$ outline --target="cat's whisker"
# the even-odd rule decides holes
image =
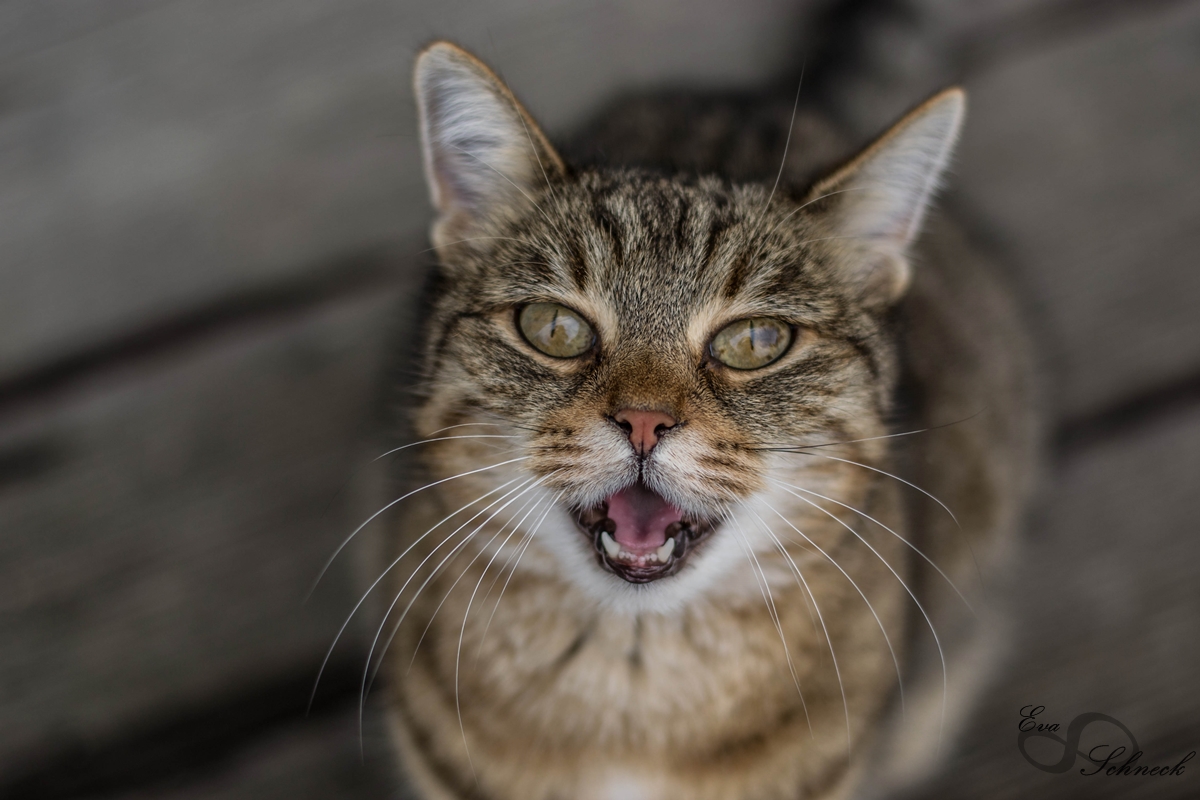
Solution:
[[[796,94],[785,140],[785,144],[776,178],[771,190],[756,222],[754,234],[750,238],[752,240],[757,237],[775,194],[777,190],[787,163],[787,157],[793,132],[798,106],[799,98],[803,84],[805,66],[802,66]],[[761,252],[763,241],[760,241],[758,247],[752,260],[756,260]]]
[[[446,555],[433,569],[415,593],[395,624],[375,663],[374,671],[371,670],[372,657],[388,618],[400,599],[408,585],[440,547],[450,540],[461,527],[445,539],[425,557],[405,582],[388,608],[377,630],[365,663],[360,691],[359,718],[360,743],[362,739],[363,717],[366,699],[383,664],[387,651],[404,620],[423,591],[445,565],[506,507],[537,485],[537,481],[529,480],[533,482],[520,488],[517,494],[506,502],[449,551]],[[421,637],[422,642],[428,625]],[[417,649],[421,645],[418,640]]]
[[[442,441],[466,439],[508,439],[521,438],[516,436],[495,434],[475,434],[471,435],[461,435],[430,438],[410,443],[390,450],[376,457],[373,461],[378,461],[388,456],[416,446]]]
[[[531,448],[525,445],[519,445],[503,448],[493,445],[491,449],[496,456],[503,456],[521,452],[526,452],[530,450],[536,450],[539,448]]]
[[[845,688],[832,639],[814,594],[800,571],[770,527],[763,521],[759,515],[743,503],[744,507],[762,524],[765,531],[779,550],[787,559],[795,571],[796,576],[806,592],[811,599],[827,643],[842,699],[844,710],[846,732],[847,758],[851,758],[851,731],[847,697],[845,692]]]
[[[394,608],[404,590],[424,565],[432,556],[438,550],[471,523],[488,512],[489,510],[521,490],[525,486],[533,480],[532,478],[527,478],[523,480],[517,478],[487,493],[492,494],[515,482],[522,480],[517,486],[509,490],[470,517],[458,527],[444,538],[439,544],[430,551],[401,587],[384,617],[385,623],[388,616]],[[379,577],[368,591],[368,593],[383,579],[384,575],[398,564],[423,538],[429,534],[433,529],[432,528],[407,547],[404,552],[390,564],[384,574]],[[366,594],[358,604],[360,605],[366,598]],[[370,662],[370,654],[367,661]],[[451,515],[448,519],[455,515]]]
[[[419,648],[436,618],[437,614],[448,598],[453,589],[478,558],[483,554],[486,547],[480,549],[464,569],[457,579],[453,582],[448,590],[443,595],[442,599],[436,607],[417,641],[409,667],[411,669],[412,664],[415,660]],[[523,504],[505,521],[501,525],[497,531],[488,542],[488,546],[498,538],[512,521],[516,515],[520,513],[538,498],[531,498]],[[514,501],[539,485],[542,481],[538,481],[525,488],[518,497],[513,500]],[[493,518],[486,521],[467,539],[473,538],[474,534],[491,522]],[[440,566],[434,570],[434,575],[442,567]],[[424,590],[424,583],[420,589]],[[432,580],[433,575],[429,576]]]
[[[491,417],[498,421],[494,423],[481,422],[477,424],[493,424],[500,428],[508,428],[525,431],[537,435],[545,432],[536,426],[521,423],[515,420],[506,418],[501,416],[495,412],[477,405],[473,405],[471,409],[474,413],[483,416]]]
[[[832,196],[852,191],[862,190],[866,190],[867,187],[849,187],[841,189],[834,190],[821,195],[803,203],[786,215],[769,231],[765,235],[760,241],[765,240],[787,221],[796,214],[805,208],[819,201]],[[851,238],[862,238],[860,237],[848,237]]]
[[[810,449],[906,436],[947,428],[971,420],[983,413],[983,409],[959,420],[940,425],[874,437],[801,446],[781,444],[783,446],[764,446],[749,448],[754,450],[812,455],[837,460],[833,457],[815,453],[807,453]],[[967,536],[953,512],[937,498],[925,490],[903,479],[889,473],[883,473],[923,493],[942,507],[955,523],[960,535]],[[964,542],[971,557],[978,582],[981,590],[986,588],[978,559],[969,538],[965,538]],[[869,470],[874,468],[858,462],[846,461]],[[767,445],[773,443],[761,443]]]
[[[336,549],[323,566],[305,598],[305,603],[310,598],[324,576],[343,549],[364,529],[378,517],[404,500],[418,493],[456,479],[484,472],[518,462],[528,460],[532,456],[523,456],[472,470],[467,471],[445,478],[436,480],[410,491],[391,501],[373,514],[349,535]]]
[[[778,611],[771,594],[766,576],[740,524],[730,515],[727,519],[737,530],[737,538],[761,592],[770,617],[778,633],[788,667],[803,708],[811,737],[815,740],[815,734],[800,683],[799,677],[792,659]]]
[[[441,560],[426,578],[410,600],[383,648],[384,653],[390,645],[400,625],[424,589],[451,557],[455,554],[502,511],[526,493],[537,479],[531,477],[525,479],[516,487],[507,492],[482,509],[461,525],[428,553],[401,586],[385,613],[377,630],[367,657],[367,668],[370,668],[373,655],[388,619],[403,595],[408,586],[435,555],[437,551],[472,522],[482,516],[499,503],[503,503],[493,511]],[[364,673],[363,699],[371,686]],[[375,668],[376,675],[382,662],[382,653]]]
[[[791,452],[887,439],[903,437],[929,432],[953,426],[970,420],[979,415],[982,411],[968,417],[945,424],[875,436],[844,440],[817,443],[809,445],[796,444],[792,442],[759,442],[754,446],[746,448],[751,450]]]
[[[817,458],[822,458],[852,465],[869,470],[893,479],[919,492],[935,502],[944,510],[961,530],[961,525],[957,518],[948,506],[935,496],[926,490],[909,481],[882,469],[855,461],[825,454],[811,453],[804,450],[795,450],[797,454],[805,455]]]
[[[498,572],[483,600],[487,599],[499,578],[511,564],[511,568],[481,635],[475,658],[477,664],[488,632],[508,585],[516,571],[525,551],[532,542],[534,537],[547,517],[561,499],[566,490],[562,490],[547,506],[535,526],[522,540],[518,545],[516,552],[512,554]]]
[[[899,688],[899,695],[902,717],[905,712],[905,695],[900,664],[886,628],[872,604],[858,584],[834,558],[806,535],[784,515],[768,502],[762,501],[770,510],[778,516],[802,538],[813,547],[847,579],[862,598],[876,622],[883,636],[893,662]],[[789,554],[781,548],[781,551],[798,572],[798,568]],[[887,562],[883,562],[903,585],[903,582]],[[857,532],[842,523],[849,530],[857,536]],[[883,557],[876,553],[882,562]],[[843,522],[835,517],[837,522]]]
[[[531,509],[513,526],[511,531],[492,555],[485,566],[469,598],[464,614],[457,645],[455,663],[454,691],[456,711],[465,751],[469,762],[470,758],[465,727],[463,723],[459,688],[460,684],[461,650],[469,614],[478,591],[488,571],[498,555],[506,546],[532,513],[537,510],[545,498],[536,498]],[[483,547],[471,561],[447,591],[443,603],[461,579],[484,551]],[[505,527],[501,526],[498,532],[488,544],[488,547]],[[554,473],[550,473],[542,481],[548,480]]]
[[[443,427],[432,431],[430,435],[436,435],[451,430],[464,427],[479,426],[489,426],[499,428],[503,427],[500,423],[486,422],[469,422],[465,423],[459,423]]]
[[[943,690],[937,746],[939,750],[944,726],[946,706],[948,695],[948,671],[940,638],[928,613],[913,591],[890,564],[869,542],[850,526],[826,509],[790,490],[795,489],[837,504],[874,522],[907,544],[911,544],[877,520],[845,504],[822,495],[772,479],[771,480],[789,493],[821,511],[842,525],[871,550],[884,565],[896,578],[917,607],[924,618],[934,639],[940,659],[943,681]]]
[[[809,617],[814,636],[818,637],[822,634],[818,628],[817,618],[814,612],[816,598],[812,598],[805,585],[799,578],[799,568],[791,558],[790,554],[784,553],[791,563],[793,575],[796,579],[797,586],[803,590],[801,596],[804,602],[806,611]],[[796,542],[789,538],[789,542],[803,550],[814,552],[804,544]],[[748,512],[753,513],[745,501],[740,501],[740,505],[744,507]]]
[[[525,532],[511,553],[495,574],[484,596],[480,599],[481,605],[487,601],[499,580],[512,566],[512,573],[516,570],[515,561],[519,560],[520,555],[531,540],[533,532]],[[476,650],[473,666],[477,667],[486,635],[499,603],[499,597],[488,619]],[[548,505],[543,511],[538,521],[538,526],[545,519],[551,509]],[[503,589],[507,587],[507,579],[501,593],[503,597]]]
[[[448,553],[434,568],[418,588],[395,624],[382,648],[380,657],[376,660],[374,668],[368,680],[364,671],[364,681],[360,703],[360,729],[362,709],[383,664],[385,656],[406,617],[421,594],[429,584],[449,561],[454,558],[463,547],[470,542],[481,529],[491,522],[504,507],[510,504],[537,485],[536,482],[521,490],[519,494],[491,515]],[[433,623],[434,618],[470,565],[467,566],[444,595],[423,631],[415,646],[408,668],[410,670],[415,662],[420,646]],[[376,644],[388,617],[401,597],[404,586],[393,601],[376,634],[376,641],[372,646],[372,650]],[[493,542],[508,524],[506,521],[488,543]],[[371,658],[369,653],[366,667],[370,668]],[[478,555],[469,563],[473,563],[477,559]],[[415,577],[416,572],[410,578]],[[419,567],[423,566],[424,562]]]
[[[919,548],[881,521],[861,510],[837,500],[807,489],[780,481],[773,478],[768,478],[786,490],[792,489],[835,504],[846,509],[859,516],[870,521],[883,529],[902,542],[912,550],[936,571],[946,582],[956,594],[970,612],[974,615],[975,611],[973,607],[956,585],[936,563]]]
[[[326,653],[318,671],[308,705],[311,709],[321,677],[338,642],[357,612],[378,585],[402,559],[435,530],[458,514],[491,495],[520,480],[520,478],[515,478],[476,498],[444,518],[418,537],[393,560],[373,582],[355,605],[335,636],[333,641]],[[477,517],[472,517],[458,529],[450,534],[451,537]],[[493,505],[508,495],[502,495]],[[489,505],[480,514],[486,511]]]
[[[421,594],[435,577],[437,577],[438,573],[459,551],[483,529],[489,524],[507,507],[513,504],[537,484],[535,479],[528,479],[525,484],[504,496],[509,500],[490,515],[472,531],[449,553],[436,565],[430,573],[416,590],[412,598],[408,602],[400,616],[392,627],[391,632],[383,646],[382,650],[371,674],[371,679],[367,681],[364,692],[369,694],[379,672],[379,670],[383,665],[384,656],[390,647],[392,642],[396,637],[397,631],[400,631],[401,626]],[[391,604],[388,608],[388,613],[384,614],[383,620],[379,625],[379,629],[376,633],[376,641],[372,645],[372,651],[378,643],[378,637],[382,635],[384,627],[391,613],[396,607],[404,590],[416,575],[427,562],[428,564],[428,559],[432,558],[432,551],[416,568],[401,588],[396,595],[395,600],[392,600]],[[408,668],[412,670],[413,664],[416,660],[416,651],[420,648],[421,642],[424,642],[425,634],[428,630],[428,626],[426,626],[425,631],[421,633],[421,637],[413,650],[413,656],[412,661],[409,661]],[[370,667],[370,654],[367,657],[367,663]],[[511,493],[512,497],[508,497]],[[433,620],[431,619],[431,625]]]

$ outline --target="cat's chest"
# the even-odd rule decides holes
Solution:
[[[581,787],[583,794],[579,795],[579,800],[666,800],[665,788],[661,780],[645,773],[632,772],[618,767],[607,769],[601,769],[590,787]]]
[[[720,737],[748,735],[800,702],[778,631],[766,610],[711,607],[673,615],[625,616],[601,613],[584,619],[568,613],[546,614],[505,629],[497,619],[491,637],[497,630],[520,631],[520,637],[493,649],[487,643],[477,667],[485,672],[461,687],[480,708],[503,709],[507,725],[520,724],[542,735],[554,730],[565,747],[575,738],[593,753],[592,762],[599,771],[596,786],[626,787],[611,796],[638,797],[632,787],[642,786],[652,798],[654,761],[673,751],[710,747]],[[794,614],[785,609],[781,615],[796,654],[803,654],[809,629],[788,625],[792,617],[807,619],[801,599],[795,597]],[[632,762],[651,765],[652,773],[626,767]],[[786,592],[777,599],[782,605],[791,606]],[[805,659],[795,664],[803,673]]]

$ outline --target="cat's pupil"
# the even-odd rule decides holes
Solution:
[[[560,316],[556,310],[550,325],[549,337],[552,342],[557,345],[565,344],[573,338],[577,330],[578,325],[572,325],[570,320],[566,320],[563,324],[559,324]]]
[[[761,328],[755,328],[753,319],[749,323],[750,337],[750,345],[753,350],[767,350],[774,342],[777,337],[771,335],[769,330]]]
[[[777,333],[770,329],[760,327],[756,328],[752,319],[748,325],[748,332],[741,337],[741,344],[751,351],[749,355],[759,357],[769,351],[778,339]]]

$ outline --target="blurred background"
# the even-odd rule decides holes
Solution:
[[[354,602],[364,548],[341,557],[309,602],[303,599],[325,560],[382,496],[373,470],[385,356],[428,266],[427,221],[409,76],[415,49],[436,36],[456,39],[496,66],[553,136],[564,136],[614,97],[656,87],[793,90],[800,65],[807,65],[804,92],[861,142],[936,88],[958,80],[970,90],[971,111],[946,202],[1005,270],[1029,316],[1047,384],[1052,460],[1011,588],[998,600],[1014,620],[1015,644],[941,773],[915,797],[1200,797],[1200,761],[1183,778],[1118,780],[1043,773],[1026,763],[1015,746],[1020,706],[1044,703],[1048,722],[1100,710],[1125,722],[1155,765],[1200,748],[1200,263],[1200,3],[1162,0],[593,0],[2,0],[0,29],[0,798],[400,798],[376,705],[368,706],[360,751],[356,706],[366,627],[355,623],[330,661],[310,714],[304,710],[319,662]]]

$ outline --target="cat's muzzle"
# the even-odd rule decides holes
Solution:
[[[574,517],[578,526],[589,538],[601,567],[631,583],[646,583],[672,575],[679,571],[688,557],[714,529],[710,521],[681,512],[656,493],[639,483],[616,493],[594,507],[574,511]]]

